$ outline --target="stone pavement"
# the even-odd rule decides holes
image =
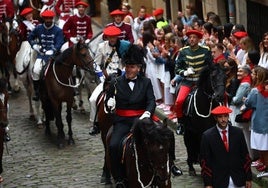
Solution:
[[[77,111],[73,111],[73,129],[75,145],[70,146],[66,145],[64,149],[59,150],[56,144],[56,128],[54,122],[51,122],[52,136],[49,137],[44,134],[44,129],[38,129],[34,121],[29,120],[28,103],[25,90],[23,87],[20,92],[12,94],[9,99],[10,107],[9,116],[11,140],[7,145],[9,153],[8,155],[6,146],[3,158],[3,165],[4,171],[2,174],[4,181],[1,186],[11,188],[16,187],[48,188],[63,187],[61,188],[95,187],[102,188],[111,186],[100,185],[100,177],[102,170],[104,152],[100,137],[100,135],[94,136],[89,136],[89,105],[86,98],[86,94],[83,93],[86,112],[83,114]],[[198,175],[195,177],[189,176],[187,171],[188,169],[186,162],[186,152],[183,141],[183,137],[175,135],[177,160],[174,162],[183,169],[184,175],[177,177],[171,177],[172,187],[177,188],[199,188],[204,187],[200,175],[200,167],[195,165]],[[65,106],[63,106],[63,115],[64,129],[67,137],[67,128],[65,118]],[[96,31],[99,29],[94,26],[92,30]],[[92,83],[92,89],[96,85]],[[253,184],[255,188],[259,186]]]

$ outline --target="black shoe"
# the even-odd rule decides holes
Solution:
[[[37,101],[39,101],[40,97],[39,98],[39,94],[36,93],[33,97],[32,100]]]
[[[182,170],[177,167],[174,165],[171,167],[171,171],[174,176],[179,176],[183,175],[183,174]]]
[[[177,129],[176,130],[176,134],[179,135],[183,135],[184,134],[183,125],[182,123],[178,123]]]
[[[93,136],[99,133],[100,133],[99,127],[96,122],[91,129],[89,133],[89,135],[92,135]]]
[[[11,140],[10,135],[7,133],[5,133],[4,138],[4,142],[7,142]]]

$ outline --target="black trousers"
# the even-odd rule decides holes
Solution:
[[[133,123],[129,124],[116,123],[115,125],[114,123],[113,131],[112,133],[109,147],[110,151],[111,166],[111,170],[113,177],[115,181],[122,181],[125,177],[124,167],[122,163],[121,162],[122,150],[121,152],[120,146],[123,138],[129,133]]]

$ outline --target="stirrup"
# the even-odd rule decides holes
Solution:
[[[95,135],[99,133],[100,133],[99,127],[95,125],[94,124],[89,133],[89,135],[95,136],[93,135]]]

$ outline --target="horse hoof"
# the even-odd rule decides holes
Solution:
[[[35,115],[33,114],[31,114],[29,118],[31,122],[32,121],[36,121]]]
[[[197,175],[195,170],[189,170],[189,176],[196,176]]]
[[[85,109],[80,109],[80,113],[85,114]]]
[[[14,92],[17,93],[19,92],[21,88],[18,86],[17,86],[13,88]]]
[[[105,185],[107,185],[112,184],[111,179],[112,178],[101,177],[100,184]]]
[[[43,123],[38,123],[37,126],[38,129],[43,129],[44,127]]]
[[[74,145],[75,143],[73,139],[69,139],[71,140],[68,140],[68,145]]]
[[[64,145],[65,144],[62,143],[58,144],[58,148],[61,149],[65,148],[64,147]]]

